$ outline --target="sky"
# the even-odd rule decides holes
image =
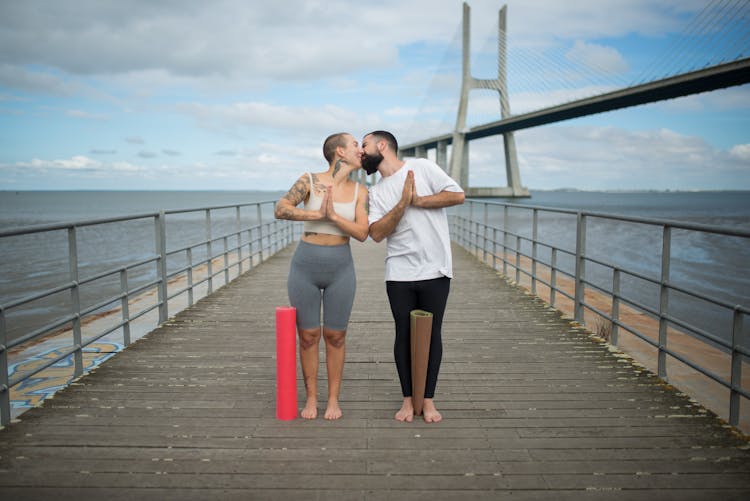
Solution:
[[[461,0],[382,0],[376,3],[347,0],[281,0],[276,2],[172,0],[154,1],[32,0],[0,2],[0,190],[287,190],[302,172],[327,170],[322,154],[322,141],[331,133],[348,132],[358,138],[375,129],[391,130],[402,144],[453,131],[460,88]],[[749,10],[746,5],[722,39],[712,32],[705,9],[728,9],[729,0],[506,0],[472,0],[470,4],[472,76],[492,79],[496,70],[498,9],[507,4],[508,96],[512,113],[517,114],[720,62],[722,57],[748,56]],[[750,84],[527,129],[515,133],[522,184],[532,189],[639,190],[750,190]],[[502,141],[497,137],[471,143],[470,186],[505,186]],[[496,92],[471,91],[469,126],[501,118]],[[686,33],[699,31],[705,42],[686,43]]]

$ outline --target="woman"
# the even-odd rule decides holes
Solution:
[[[301,364],[306,388],[306,403],[301,413],[302,418],[311,419],[317,418],[317,378],[321,332],[320,307],[322,302],[324,311],[322,333],[326,346],[326,360],[328,376],[328,400],[324,418],[331,420],[340,418],[342,414],[338,400],[344,365],[346,331],[357,285],[349,241],[351,236],[362,242],[368,238],[367,188],[349,179],[349,173],[361,168],[361,148],[353,136],[346,132],[330,135],[324,142],[323,153],[330,166],[326,172],[303,174],[292,187],[276,204],[275,218],[304,221],[304,233],[292,259],[287,285],[290,302],[296,309]],[[303,208],[296,207],[304,201]]]

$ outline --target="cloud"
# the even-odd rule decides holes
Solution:
[[[72,92],[63,77],[18,72],[19,67],[30,65],[57,69],[64,74],[93,76],[145,74],[156,71],[169,78],[241,80],[268,79],[295,80],[337,76],[345,77],[355,71],[399,65],[399,48],[416,42],[428,44],[452,39],[460,24],[461,0],[442,2],[438,9],[432,0],[384,0],[375,4],[352,4],[349,0],[264,2],[214,1],[155,2],[138,0],[126,3],[47,0],[34,2],[4,2],[0,19],[0,66],[13,69],[17,85],[55,92]],[[572,4],[552,0],[522,1],[509,1],[509,29],[514,39],[527,44],[550,43],[554,40],[619,36],[632,32],[653,35],[679,26],[674,13],[698,8],[695,2],[665,0],[656,5],[650,0],[610,2],[604,7],[596,0],[579,1]],[[476,35],[483,38],[496,30],[498,3],[493,0],[479,0],[472,4],[472,27]]]
[[[742,144],[740,145],[736,145],[729,150],[730,156],[740,161],[749,163],[747,166],[750,170],[750,144]]]
[[[67,110],[66,115],[74,118],[78,118],[90,120],[106,120],[109,118],[104,115],[92,113],[80,110]]]
[[[359,129],[367,129],[366,124],[372,121],[373,115],[361,115],[350,109],[332,105],[325,105],[318,107],[283,105],[278,105],[261,102],[237,102],[229,104],[211,105],[200,103],[184,103],[176,106],[176,110],[193,118],[202,126],[210,129],[229,130],[244,128],[281,131],[285,133],[306,132],[318,135],[325,131],[325,135],[341,130],[344,125],[352,130]]]
[[[69,159],[48,161],[37,159],[33,159],[28,166],[35,168],[50,168],[68,170],[97,170],[101,168],[101,164],[98,162],[87,157],[78,155]]]
[[[28,98],[25,98],[13,95],[9,93],[4,93],[0,92],[0,102],[24,102],[28,101]]]
[[[113,3],[40,2],[32,5],[13,3],[3,5],[0,26],[0,45],[7,49],[0,56],[0,62],[9,65],[34,64],[58,69],[66,73],[82,75],[114,75],[161,69],[174,76],[201,77],[216,75],[226,78],[268,77],[298,79],[348,72],[353,68],[396,62],[395,44],[406,35],[380,31],[380,7],[359,6],[355,10],[347,0],[333,0],[324,3],[289,0],[282,3],[249,3],[232,1],[202,2],[153,2],[140,0],[124,6]],[[368,49],[372,52],[366,61],[360,56]]]
[[[145,143],[144,139],[138,136],[130,136],[125,138],[125,142],[132,144],[145,144]]]
[[[581,40],[577,40],[572,48],[566,53],[566,57],[573,62],[580,63],[595,71],[600,71],[613,74],[620,74],[628,71],[629,66],[617,49],[601,45],[587,43]]]
[[[146,159],[156,158],[158,156],[157,153],[151,151],[143,150],[138,153],[138,157]]]
[[[162,152],[164,155],[171,156],[179,156],[182,154],[178,151],[169,149],[163,149]]]
[[[582,189],[730,189],[750,184],[750,144],[739,144],[727,150],[716,150],[701,138],[680,134],[667,128],[633,132],[619,128],[572,125],[559,125],[516,132],[522,183],[533,189],[551,189],[570,185]],[[98,179],[111,189],[117,189],[124,175],[127,180],[144,179],[165,184],[174,189],[197,189],[196,179],[203,188],[281,190],[288,189],[299,176],[308,171],[317,172],[327,168],[321,149],[321,137],[293,143],[266,142],[251,146],[230,156],[215,156],[211,162],[167,163],[148,167],[128,162],[104,162],[81,155],[59,160],[36,159],[12,164],[0,164],[4,185],[18,184],[18,179],[50,179],[55,172],[68,177],[76,176],[82,184],[88,179]],[[470,185],[475,186],[504,186],[505,178],[501,138],[495,137],[472,142],[470,152]]]
[[[690,16],[700,11],[706,5],[704,0],[666,1],[654,2],[650,0],[616,0],[604,2],[600,0],[579,0],[575,2],[562,2],[555,0],[537,1],[531,2],[519,0],[508,2],[508,29],[511,34],[520,38],[525,46],[547,46],[560,39],[591,39],[617,37],[635,33],[648,37],[660,37],[666,32],[672,32],[682,29],[685,15]]]
[[[60,96],[69,96],[79,92],[83,88],[79,84],[67,81],[59,76],[48,71],[30,71],[22,66],[14,64],[2,64],[0,61],[0,85],[15,89],[19,89],[28,92],[46,94]]]
[[[96,155],[113,155],[117,153],[117,150],[111,149],[92,149],[89,153]]]
[[[260,164],[275,164],[277,165],[283,162],[282,158],[278,156],[265,153],[258,156],[256,160]]]
[[[717,150],[701,138],[683,135],[667,129],[631,132],[620,128],[567,125],[558,125],[520,131],[515,134],[523,185],[538,189],[548,189],[563,186],[575,186],[582,189],[733,189],[750,184],[750,145],[738,145],[729,150]],[[471,185],[505,185],[505,170],[500,137],[472,142],[470,162]]]
[[[115,162],[107,163],[92,159],[83,155],[76,155],[68,159],[58,159],[50,160],[35,158],[27,162],[17,162],[12,164],[4,163],[0,164],[0,169],[22,171],[26,173],[42,173],[52,171],[59,171],[71,173],[88,172],[143,172],[145,168],[125,162]]]
[[[720,92],[710,92],[685,96],[675,99],[655,103],[652,105],[668,111],[687,112],[697,112],[706,111],[721,112],[743,110],[750,110],[750,83],[721,90]]]

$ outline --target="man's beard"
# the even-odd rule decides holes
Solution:
[[[378,167],[384,158],[381,153],[377,152],[378,153],[372,155],[364,154],[362,160],[362,166],[365,171],[368,175],[375,173],[378,169]]]

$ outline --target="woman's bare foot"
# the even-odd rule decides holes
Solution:
[[[301,412],[301,417],[305,419],[315,419],[317,416],[317,400],[313,398],[308,398],[305,406]]]
[[[395,415],[395,419],[402,422],[412,422],[414,414],[414,410],[413,406],[412,397],[405,397],[401,408]]]
[[[436,423],[442,421],[442,416],[437,410],[434,404],[433,399],[424,399],[423,414],[423,418],[426,423]]]
[[[324,416],[325,419],[330,420],[335,420],[341,418],[343,413],[340,408],[337,400],[329,400]]]

